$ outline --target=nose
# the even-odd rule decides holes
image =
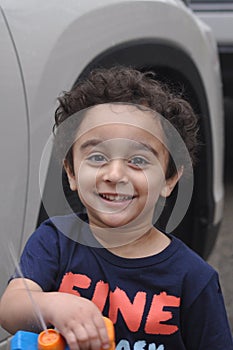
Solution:
[[[127,174],[126,165],[124,159],[111,159],[105,166],[103,172],[104,170],[103,179],[105,181],[115,183],[126,183],[128,182],[128,178]]]

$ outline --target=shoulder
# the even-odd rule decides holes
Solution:
[[[95,239],[91,231],[88,223],[88,219],[86,214],[69,214],[71,215],[59,216],[55,216],[48,219],[41,224],[34,232],[28,240],[28,245],[32,242],[43,242],[47,245],[54,246],[56,245],[70,247],[73,245],[81,244],[90,247],[99,247],[100,245]]]
[[[74,238],[73,235],[75,231],[75,235],[81,231],[84,225],[89,226],[86,222],[86,216],[84,217],[80,216],[82,215],[71,214],[70,215],[58,216],[51,217],[40,224],[40,226],[36,229],[32,235],[33,236],[34,235],[38,237],[40,236],[51,235],[61,237],[63,236],[70,239]]]
[[[180,264],[184,271],[185,271],[187,275],[191,274],[192,275],[198,274],[200,276],[205,275],[212,275],[216,272],[215,271],[203,258],[190,248],[183,242],[179,239],[173,235],[169,235],[170,239],[171,237],[172,242],[176,247],[176,256],[175,256],[178,264]]]
[[[68,245],[74,244],[77,240],[73,239],[74,237],[74,231],[77,237],[78,228],[76,224],[76,215],[69,215],[65,216],[58,216],[52,217],[41,223],[39,227],[33,232],[26,243],[24,251],[32,251],[39,255],[44,251],[53,251],[53,254],[58,253],[63,246],[65,247]]]
[[[72,239],[72,234],[78,233],[79,229],[76,224],[76,220],[75,215],[70,215],[68,216],[59,216],[50,218],[42,223],[29,238],[25,246],[20,259],[20,266],[24,277],[32,280],[38,284],[45,291],[57,290],[61,279],[64,273],[66,266],[68,266],[72,256],[77,256],[81,246],[78,242],[78,240]],[[12,276],[15,277],[19,274]]]
[[[176,252],[176,271],[182,271],[183,277],[183,294],[187,296],[190,303],[196,299],[202,292],[205,289],[210,285],[218,283],[218,274],[215,269],[211,266],[200,256],[181,241],[175,237],[172,237],[172,241],[173,239],[179,247]]]

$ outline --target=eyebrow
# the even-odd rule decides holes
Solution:
[[[135,141],[135,143],[134,148],[137,150],[144,150],[149,151],[156,156],[157,158],[159,154],[158,153],[150,144],[139,141]],[[89,147],[94,147],[106,141],[107,140],[97,139],[91,139],[86,141],[80,146],[81,152]],[[134,141],[133,139],[132,141]]]
[[[84,150],[89,147],[94,147],[103,142],[103,140],[99,139],[91,139],[89,140],[88,140],[81,145],[80,148],[82,150]]]
[[[144,150],[144,149],[148,150],[152,153],[158,158],[159,154],[158,153],[150,144],[142,142],[138,142],[138,146],[135,147],[139,150],[141,149]]]

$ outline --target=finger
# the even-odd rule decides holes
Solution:
[[[103,317],[102,316],[100,317],[94,317],[93,320],[94,323],[98,332],[100,341],[101,341],[101,348],[106,349],[108,349],[110,345],[110,341],[106,327]]]
[[[82,350],[89,350],[90,348],[91,331],[90,331],[85,322],[85,325],[79,324],[77,328],[76,330],[75,328],[75,333],[79,347]]]
[[[85,328],[89,336],[89,340],[90,348],[92,350],[100,350],[102,344],[101,341],[98,330],[96,326],[92,321],[91,323],[85,324]]]
[[[76,336],[74,332],[72,331],[67,331],[65,335],[63,335],[65,338],[70,350],[80,350],[79,344],[78,344]]]

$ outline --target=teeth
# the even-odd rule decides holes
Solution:
[[[101,197],[107,200],[112,201],[122,201],[131,200],[133,197],[134,196],[122,195],[117,194],[119,195],[104,194],[100,194]]]

